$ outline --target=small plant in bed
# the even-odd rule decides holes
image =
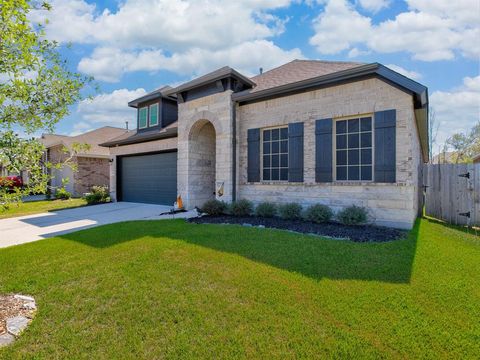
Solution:
[[[241,199],[232,203],[229,210],[231,215],[239,217],[243,217],[251,215],[253,212],[253,203],[250,201],[245,199]]]
[[[62,187],[56,190],[55,195],[56,199],[65,200],[67,200],[71,198],[72,196],[70,192],[65,189],[65,187]]]
[[[317,223],[323,223],[328,222],[332,219],[334,214],[330,207],[327,206],[322,204],[314,204],[316,205],[312,205],[306,209],[305,214],[305,219],[312,222]]]
[[[272,218],[277,215],[277,207],[274,203],[268,202],[262,202],[256,207],[255,214],[257,217]]]
[[[302,215],[302,207],[300,204],[296,203],[287,203],[279,206],[279,214],[282,219],[287,220],[296,220],[301,219]]]
[[[368,214],[367,210],[363,207],[353,205],[348,207],[347,207],[342,210],[337,214],[337,218],[339,222],[345,225],[365,225],[368,221]]]
[[[84,197],[86,201],[89,205],[91,205],[109,202],[110,200],[108,188],[107,186],[93,186],[90,193],[86,193]]]
[[[206,214],[212,216],[217,216],[225,214],[225,213],[227,209],[227,205],[225,202],[214,199],[213,200],[209,200],[205,202],[201,208],[201,211]]]

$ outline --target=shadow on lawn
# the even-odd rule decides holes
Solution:
[[[317,280],[324,278],[378,281],[393,283],[409,283],[416,250],[417,240],[421,224],[418,220],[406,239],[385,243],[359,243],[337,240],[328,240],[313,236],[294,234],[279,230],[248,228],[230,225],[213,225],[187,224],[182,220],[170,221],[127,222],[104,226],[100,228],[87,230],[62,236],[61,238],[75,241],[97,248],[106,248],[144,237],[167,238],[223,252],[239,255],[250,260],[270,265],[281,269],[299,273]]]

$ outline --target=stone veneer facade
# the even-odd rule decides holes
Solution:
[[[237,141],[237,199],[249,199],[256,203],[267,201],[278,203],[299,202],[304,206],[315,203],[326,204],[337,210],[352,204],[367,207],[376,224],[406,228],[411,227],[419,211],[419,173],[422,160],[419,139],[415,119],[412,96],[376,78],[365,80],[244,105],[236,107]],[[349,182],[315,183],[315,121],[324,118],[339,118],[365,114],[396,108],[397,117],[396,132],[396,183]],[[207,120],[213,124],[216,132],[216,182],[224,184],[224,195],[220,198],[228,202],[232,200],[232,109],[231,92],[227,91],[179,104],[178,173],[178,192],[185,198],[187,207],[199,206],[202,193],[198,185],[206,178],[192,169],[194,163],[202,160],[200,155],[191,149],[191,137],[196,123]],[[247,129],[286,125],[292,122],[304,122],[304,183],[274,182],[247,183]]]

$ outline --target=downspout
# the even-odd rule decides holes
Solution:
[[[237,147],[236,134],[236,102],[232,101],[231,117],[232,119],[232,201],[236,201],[236,173],[237,161],[236,156],[237,152],[236,145]]]

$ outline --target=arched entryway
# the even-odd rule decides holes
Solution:
[[[215,198],[216,164],[216,132],[212,123],[207,120],[198,120],[192,127],[189,134],[188,157],[188,185],[189,203],[190,207],[201,206],[207,201]]]

